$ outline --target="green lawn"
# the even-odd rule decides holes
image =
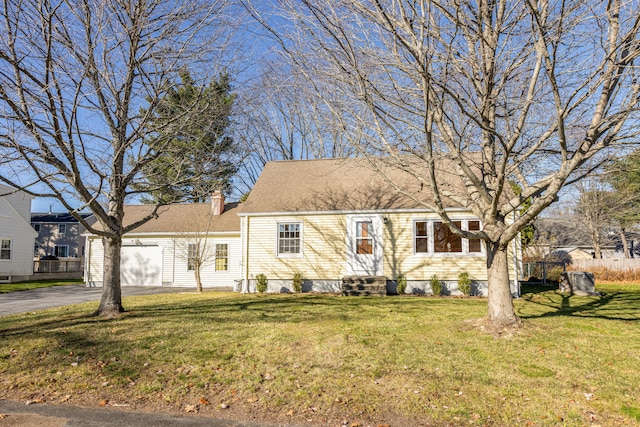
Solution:
[[[93,406],[124,405],[128,408],[242,418],[305,425],[339,426],[343,420],[355,425],[429,426],[450,425],[531,426],[640,426],[640,285],[599,287],[602,297],[564,297],[551,290],[533,288],[514,304],[524,324],[519,330],[498,337],[480,331],[478,321],[486,312],[486,300],[477,298],[392,297],[376,298],[305,294],[295,295],[177,294],[124,298],[128,312],[116,320],[87,317],[98,305],[94,303],[0,318],[0,398],[32,400]]]
[[[61,286],[73,284],[83,283],[83,280],[45,280],[41,281],[20,282],[16,283],[0,283],[0,293],[6,293],[26,290],[56,286]]]

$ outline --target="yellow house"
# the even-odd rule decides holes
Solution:
[[[373,164],[366,160],[353,158],[271,162],[267,164],[246,201],[238,207],[241,228],[242,272],[242,292],[255,292],[257,275],[264,274],[268,280],[269,291],[279,292],[292,290],[292,277],[297,271],[305,277],[303,291],[341,292],[344,277],[379,277],[386,282],[388,292],[394,293],[398,276],[404,275],[408,281],[407,293],[431,293],[430,280],[435,274],[444,284],[445,294],[458,294],[457,279],[461,272],[467,272],[473,281],[475,294],[486,294],[487,273],[485,248],[481,241],[464,239],[453,234],[436,213],[424,207],[433,195],[420,178],[383,163]],[[480,230],[482,225],[479,219],[450,199],[443,199],[449,215],[464,230]],[[454,188],[459,180],[452,172],[453,165],[442,164],[436,174],[443,187]],[[511,254],[513,291],[517,294],[516,274],[519,250],[514,246]]]

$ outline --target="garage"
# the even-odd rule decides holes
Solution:
[[[121,252],[121,286],[162,286],[162,248],[158,246],[142,245],[137,246],[123,246]]]

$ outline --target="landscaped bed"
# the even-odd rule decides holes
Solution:
[[[171,294],[124,298],[127,311],[118,320],[89,317],[97,306],[97,302],[27,314],[0,317],[0,398],[88,406],[113,406],[131,409],[321,426],[365,425],[417,426],[421,425],[572,426],[640,426],[640,369],[640,285],[609,286],[599,286],[600,297],[570,297],[540,288],[523,289],[525,296],[515,302],[518,315],[524,320],[521,328],[499,336],[480,331],[479,320],[485,315],[487,299],[400,296],[376,298],[307,294],[240,295],[209,292],[202,294]]]

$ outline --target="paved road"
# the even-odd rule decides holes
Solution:
[[[87,287],[83,284],[75,285],[59,286],[0,294],[0,316],[5,315],[39,310],[67,305],[100,300],[102,291],[102,287]],[[122,296],[129,296],[164,293],[189,292],[195,291],[195,288],[144,287],[139,286],[127,286],[122,288]]]
[[[82,408],[70,406],[42,404],[27,405],[15,401],[0,400],[0,427],[89,427],[226,427],[277,427],[271,424],[263,424],[194,416],[189,417],[163,414],[153,414],[118,410],[107,408],[96,409]]]

